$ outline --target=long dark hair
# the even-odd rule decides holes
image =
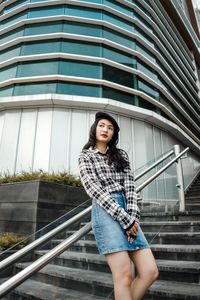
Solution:
[[[110,166],[113,162],[115,168],[117,172],[124,171],[126,167],[127,167],[129,166],[129,162],[123,157],[121,151],[116,146],[118,142],[118,132],[114,126],[114,131],[112,139],[110,140],[108,144],[109,148],[108,151],[108,163]],[[84,145],[83,149],[89,149],[90,147],[94,148],[96,144],[96,129],[97,125],[100,120],[96,120],[92,125],[90,129],[88,142]]]

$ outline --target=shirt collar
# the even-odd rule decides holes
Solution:
[[[93,149],[92,145],[89,149],[91,151],[96,154],[98,153],[102,155],[108,154],[107,153],[109,148],[108,146],[105,153],[101,153],[100,150],[95,147]]]

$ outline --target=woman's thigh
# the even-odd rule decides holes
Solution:
[[[125,275],[130,276],[132,276],[132,264],[131,260],[127,251],[119,251],[121,252],[109,253],[111,254],[106,254],[106,259],[109,266],[113,275],[113,279],[118,278],[120,278],[119,279]]]
[[[150,248],[145,248],[147,249],[143,249],[134,251],[130,251],[129,254],[130,259],[132,260],[134,264],[138,275],[142,277],[151,276],[157,276],[158,271],[155,259],[152,252]]]

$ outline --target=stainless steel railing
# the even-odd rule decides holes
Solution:
[[[162,157],[152,164],[146,169],[137,175],[135,176],[135,180],[137,180],[141,178],[141,177],[145,175],[154,168],[164,161],[173,154],[174,154],[174,150],[175,149],[171,150]]]
[[[70,246],[91,230],[91,222],[80,229],[75,233],[60,244],[27,267],[9,279],[0,286],[0,297],[1,297],[7,294],[12,290],[45,266],[51,261],[58,256],[63,252]],[[186,152],[188,152],[189,148],[186,148],[157,172],[136,188],[136,192],[139,192],[151,182],[167,169],[174,163],[178,161]],[[74,217],[76,221],[87,215],[91,211],[92,205]],[[66,225],[70,220],[59,226],[62,226],[62,230],[58,228],[57,232],[58,233],[67,228],[68,224]],[[16,261],[15,258],[17,256],[17,252],[10,257],[10,261]],[[3,260],[0,264],[0,271],[2,265],[6,266]],[[26,247],[26,251],[28,246],[31,248],[31,244]],[[49,231],[48,235],[52,234]],[[7,260],[7,266],[9,261]]]

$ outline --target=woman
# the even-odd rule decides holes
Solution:
[[[126,152],[116,147],[118,140],[119,126],[112,116],[104,112],[98,112],[95,117],[95,121],[90,130],[89,140],[80,154],[79,161],[80,176],[84,187],[89,196],[93,199],[92,212],[92,227],[100,254],[105,254],[107,262],[111,270],[113,278],[115,298],[117,300],[138,300],[142,298],[149,287],[156,279],[158,275],[158,270],[154,258],[147,241],[139,225],[140,214],[137,204],[137,195],[135,189],[135,183],[133,177],[130,172],[130,164]],[[132,277],[132,261],[136,268],[137,274],[135,278]]]

